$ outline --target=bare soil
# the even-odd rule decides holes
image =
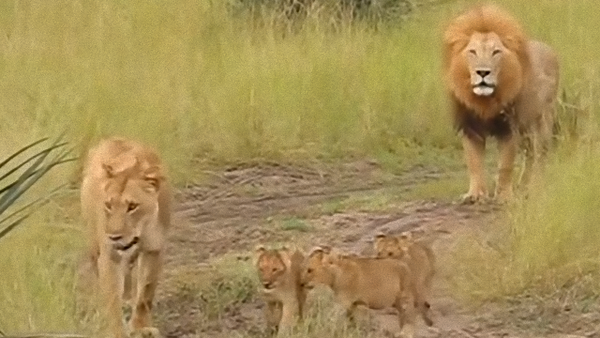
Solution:
[[[201,185],[188,187],[178,192],[175,222],[170,234],[164,281],[157,296],[155,313],[159,328],[165,337],[233,337],[234,333],[259,337],[263,331],[262,306],[260,299],[253,297],[223,310],[220,317],[208,320],[202,314],[202,297],[192,292],[186,293],[176,281],[188,272],[210,264],[211,259],[230,253],[240,254],[240,259],[247,259],[247,254],[258,244],[293,242],[306,249],[319,244],[327,244],[364,254],[370,254],[373,236],[380,232],[393,234],[412,229],[417,237],[430,238],[438,258],[434,297],[431,301],[434,327],[428,328],[420,323],[417,337],[439,338],[444,337],[570,337],[599,337],[596,328],[600,320],[598,312],[554,308],[542,300],[518,299],[511,304],[489,304],[476,308],[468,307],[452,296],[447,278],[452,274],[451,254],[457,239],[467,234],[487,231],[492,227],[504,226],[502,207],[491,205],[466,205],[440,200],[409,200],[410,192],[420,184],[442,179],[452,174],[436,168],[417,167],[404,173],[390,174],[373,161],[360,160],[341,164],[317,164],[303,166],[268,162],[243,163],[209,174],[209,179]],[[397,197],[387,201],[387,205],[367,211],[350,207],[338,209],[325,207],[356,196],[371,196],[392,189]],[[394,317],[384,312],[373,314],[375,328],[393,331]],[[286,221],[300,223],[300,227],[285,228]]]

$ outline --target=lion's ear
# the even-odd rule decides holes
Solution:
[[[324,253],[323,248],[319,246],[312,248],[309,252],[308,256],[306,257],[310,258],[315,257],[320,260],[322,260]]]
[[[257,245],[255,249],[255,253],[256,255],[260,255],[264,253],[265,251],[266,253],[266,247],[265,249],[264,245]]]

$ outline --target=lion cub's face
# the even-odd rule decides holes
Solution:
[[[256,249],[257,260],[256,258],[256,265],[260,281],[263,288],[267,290],[276,289],[281,282],[281,278],[291,266],[290,255],[289,250],[285,248],[278,250],[268,250],[261,246]]]
[[[127,251],[138,243],[141,233],[146,226],[154,226],[158,218],[158,169],[153,167],[142,171],[137,162],[133,167],[117,172],[109,166],[105,166],[108,179],[104,187],[104,199],[103,203],[104,227],[108,242],[118,251]]]
[[[410,233],[404,233],[398,236],[389,236],[381,234],[375,237],[374,246],[378,257],[402,258],[408,255],[408,249],[410,245],[411,238]]]
[[[466,59],[470,75],[472,89],[474,94],[478,96],[490,96],[494,94],[498,85],[498,74],[500,71],[501,62],[505,54],[510,52],[503,44],[497,33],[489,32],[491,33],[474,33],[471,38],[463,53]]]
[[[302,286],[308,289],[312,289],[318,284],[323,284],[328,285],[331,281],[331,273],[330,268],[335,263],[335,259],[332,255],[329,248],[324,248],[318,247],[313,249],[305,260],[301,276],[301,282]]]

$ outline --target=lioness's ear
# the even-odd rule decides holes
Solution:
[[[158,191],[162,178],[160,167],[155,165],[150,167],[145,170],[144,171],[144,180],[151,184],[155,191]]]

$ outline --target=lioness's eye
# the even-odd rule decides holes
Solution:
[[[111,206],[112,207],[110,202],[108,201],[105,202],[105,207],[107,210],[111,210]]]
[[[471,54],[476,55],[477,54],[476,50],[472,49],[471,48],[468,52]]]
[[[274,267],[272,270],[273,272],[277,272],[278,268]]]
[[[138,207],[138,204],[136,203],[131,202],[128,204],[128,208],[127,211],[130,212],[134,210]]]
[[[313,269],[312,268],[308,268],[307,271],[307,273],[312,273],[313,271]]]
[[[500,51],[502,50],[497,49],[493,51],[492,54],[492,55],[496,55],[502,52]]]
[[[393,254],[394,253],[390,252],[389,251],[388,256],[392,256]]]

